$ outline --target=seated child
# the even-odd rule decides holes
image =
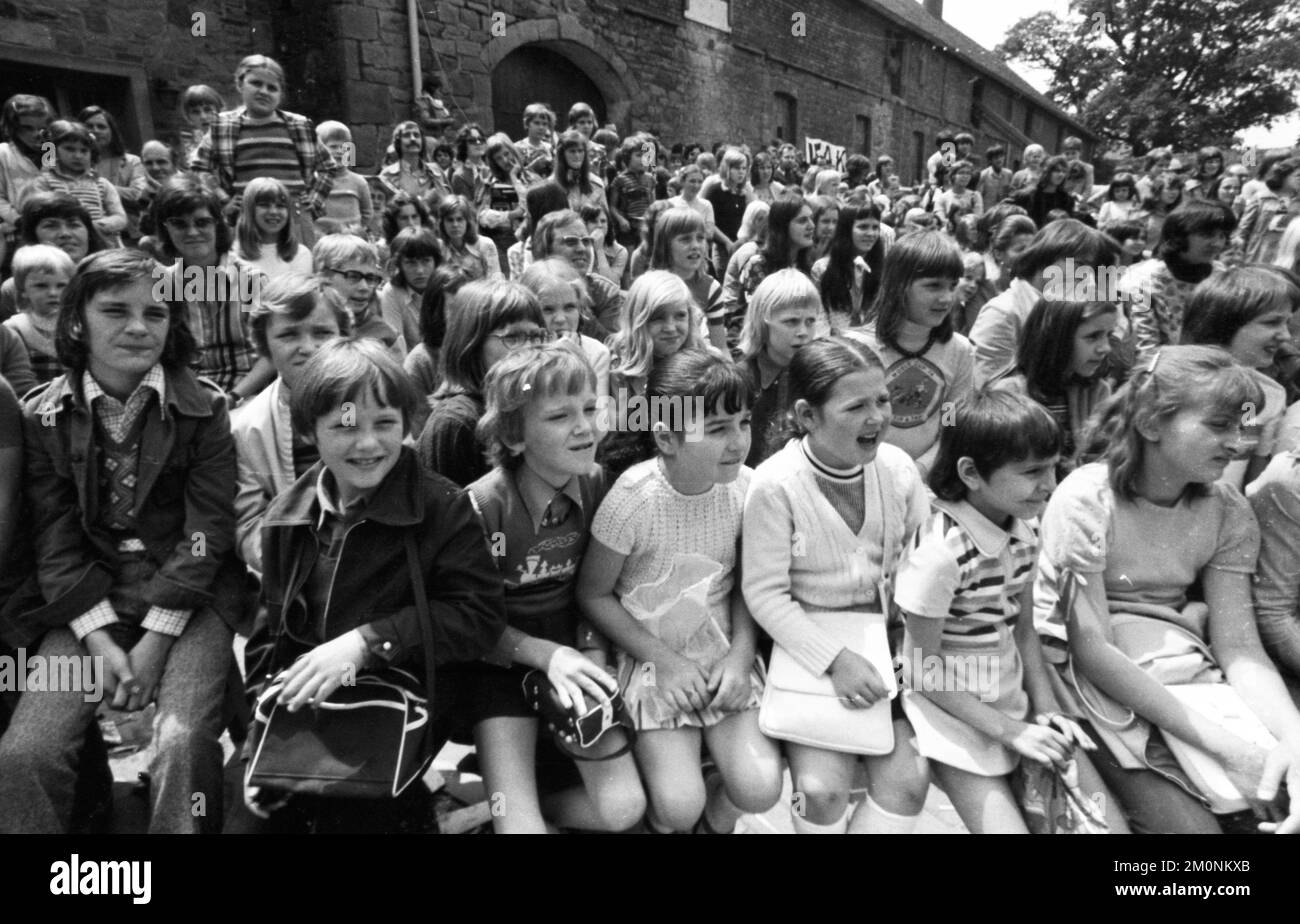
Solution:
[[[69,256],[57,247],[42,244],[22,247],[14,255],[13,270],[20,312],[3,323],[21,338],[26,349],[37,384],[44,384],[64,372],[55,348],[55,332],[61,296],[75,270],[75,265]]]

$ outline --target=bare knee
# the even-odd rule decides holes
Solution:
[[[624,831],[636,824],[644,816],[647,805],[646,795],[640,785],[633,781],[613,787],[609,787],[593,794],[593,803],[605,829],[612,832]]]
[[[829,778],[815,771],[808,771],[798,774],[793,781],[794,791],[791,810],[816,824],[830,824],[843,816],[848,804],[849,794],[847,786],[842,785],[839,780]]]

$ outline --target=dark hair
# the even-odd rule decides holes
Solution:
[[[1028,393],[1034,399],[1044,403],[1063,394],[1071,379],[1070,370],[1074,352],[1074,339],[1078,329],[1084,322],[1104,313],[1118,313],[1118,306],[1108,301],[1059,301],[1040,298],[1026,318],[1017,346],[1016,370],[1025,376]],[[1104,363],[1093,377],[1100,377],[1106,372]]]
[[[1125,172],[1121,172],[1114,175],[1111,182],[1108,187],[1106,196],[1108,200],[1114,200],[1114,193],[1119,188],[1127,188],[1130,192],[1130,200],[1136,200],[1138,195],[1135,178],[1131,173]]]
[[[1071,257],[1076,264],[1094,267],[1119,266],[1121,251],[1113,238],[1074,219],[1061,219],[1047,224],[1037,231],[1026,248],[1019,254],[1011,268],[1012,276],[1027,280],[1040,273],[1048,266]]]
[[[1285,307],[1292,312],[1300,308],[1300,291],[1290,279],[1266,265],[1253,264],[1229,269],[1224,272],[1213,274],[1196,286],[1187,302],[1182,333],[1182,343],[1228,347],[1239,330],[1258,317],[1279,307]]]
[[[829,400],[835,385],[842,378],[859,370],[884,369],[883,362],[875,352],[860,342],[839,336],[816,339],[796,351],[788,372],[790,408],[801,399],[820,409]],[[794,434],[803,435],[803,429],[796,416],[791,412],[789,423]]]
[[[306,363],[290,397],[290,419],[294,432],[314,437],[317,421],[345,402],[354,402],[364,394],[382,406],[396,408],[402,412],[404,434],[408,434],[422,399],[416,384],[382,343],[371,338],[355,337],[334,339],[323,345]]]
[[[587,138],[574,128],[561,133],[554,149],[554,165],[551,180],[566,192],[566,198],[569,190],[575,188],[584,196],[591,194],[592,188],[589,176],[590,160],[587,146],[588,142]],[[582,164],[575,170],[570,169],[564,156],[565,147],[576,146],[582,150],[583,154]]]
[[[1146,230],[1142,224],[1136,221],[1126,221],[1109,226],[1107,233],[1122,245],[1126,241],[1134,239],[1141,239],[1145,242]]]
[[[456,158],[463,163],[467,160],[469,139],[471,135],[479,135],[486,143],[487,135],[475,121],[462,125],[457,134],[456,141]]]
[[[112,248],[86,257],[81,261],[63,293],[54,334],[56,352],[59,360],[70,372],[79,377],[85,370],[89,361],[89,345],[86,339],[85,305],[101,291],[130,285],[141,279],[157,280],[163,269],[152,257],[139,250]],[[160,361],[168,370],[187,367],[196,353],[196,343],[188,325],[188,305],[179,299],[167,302],[169,314],[169,328]]]
[[[233,232],[224,219],[220,201],[215,193],[208,189],[193,175],[183,175],[170,178],[163,184],[154,201],[151,214],[161,245],[163,254],[171,258],[180,256],[164,224],[168,219],[185,217],[201,209],[206,209],[215,221],[216,247],[218,256],[224,256],[231,248],[233,241]]]
[[[850,324],[856,326],[862,323],[864,315],[873,302],[878,286],[885,250],[883,235],[878,235],[875,243],[865,257],[870,271],[863,279],[862,303],[859,307],[852,304],[851,292],[854,275],[854,262],[857,255],[853,242],[853,227],[858,221],[872,219],[881,222],[881,211],[872,203],[857,207],[847,206],[841,208],[829,247],[827,265],[820,281],[820,291],[823,303],[827,310],[841,311],[850,316]]]
[[[399,192],[389,198],[383,212],[382,219],[382,228],[386,242],[391,243],[402,228],[398,227],[397,218],[402,208],[409,204],[414,206],[420,219],[421,224],[426,228],[431,228],[433,224],[428,208],[420,198],[405,192]]]
[[[1220,231],[1229,236],[1237,225],[1237,219],[1230,207],[1216,200],[1202,199],[1193,199],[1187,201],[1169,213],[1161,228],[1160,238],[1156,250],[1156,256],[1162,259],[1183,254],[1188,247],[1190,235],[1211,233]]]
[[[269,280],[261,292],[261,296],[251,313],[248,324],[252,340],[260,356],[269,357],[270,353],[266,331],[273,316],[284,316],[295,322],[303,320],[312,314],[322,302],[332,310],[341,337],[349,335],[353,327],[353,317],[342,297],[317,277],[294,273],[286,273]]]
[[[522,284],[498,279],[486,280],[465,283],[447,303],[447,330],[442,346],[444,380],[437,393],[443,395],[458,392],[478,395],[481,391],[487,371],[482,361],[482,347],[495,329],[521,321],[532,321],[545,330],[546,324],[537,297]]]
[[[755,399],[755,385],[743,366],[736,364],[716,353],[697,349],[682,349],[667,358],[657,361],[647,377],[646,394],[647,398],[700,398],[706,415],[721,413],[734,414],[752,406]],[[669,401],[650,402],[653,423],[664,422],[673,433],[683,433],[686,421],[682,417],[664,413],[663,409],[676,403]]]
[[[897,335],[907,311],[908,289],[916,279],[939,277],[958,281],[964,276],[964,267],[959,247],[950,237],[938,231],[920,231],[901,236],[885,254],[879,288],[872,306],[870,317],[875,323],[877,340],[887,346],[898,350]],[[954,332],[952,311],[934,330],[934,339],[940,343],[948,343]]]
[[[463,240],[466,245],[475,245],[478,239],[477,222],[477,216],[472,205],[464,196],[453,194],[442,199],[437,208],[437,217],[436,228],[438,235],[445,245],[450,246],[450,242],[447,238],[444,225],[445,220],[453,215],[458,213],[464,217],[466,222],[466,229]]]
[[[446,335],[447,325],[446,309],[448,300],[469,280],[465,272],[459,265],[448,263],[440,266],[434,271],[422,295],[419,322],[420,337],[431,357],[442,347]]]
[[[590,105],[584,102],[579,101],[572,104],[567,114],[567,124],[571,126],[584,117],[590,117],[593,121],[597,120],[594,111]]]
[[[954,142],[958,144],[965,143],[974,144],[974,136],[968,132],[963,131],[957,133],[954,137]]]
[[[942,130],[936,134],[936,147],[940,146],[946,142],[950,142],[955,143],[956,134],[950,130]]]
[[[769,211],[767,240],[762,250],[765,271],[769,273],[792,265],[806,273],[810,271],[809,260],[811,246],[800,250],[793,264],[790,260],[789,253],[790,245],[789,226],[806,206],[812,209],[803,198],[791,195],[782,195],[773,202]]]
[[[1050,180],[1051,173],[1056,170],[1064,172],[1066,176],[1057,188],[1061,189],[1068,178],[1069,172],[1069,163],[1063,155],[1055,155],[1048,158],[1041,166],[1041,172],[1035,188],[1043,191]]]
[[[445,258],[442,248],[433,230],[424,227],[416,228],[408,227],[401,230],[390,243],[391,282],[409,289],[409,284],[404,275],[401,264],[402,259],[417,259],[432,258],[435,262],[435,269],[444,262]]]
[[[993,241],[1003,223],[1013,216],[1028,216],[1027,210],[1020,206],[1007,201],[1002,201],[990,206],[977,218],[974,249],[982,253],[988,252],[992,249]],[[1035,225],[1028,233],[1032,233],[1037,230]]]
[[[995,157],[1005,157],[1006,151],[1004,145],[996,144],[987,148],[985,154],[985,158],[990,161]]]
[[[102,116],[107,123],[111,133],[109,148],[110,156],[119,157],[125,154],[125,145],[117,121],[106,109],[97,105],[91,105],[82,109],[77,116],[77,120],[83,124],[87,124],[92,117]]]
[[[970,458],[980,476],[986,479],[1005,464],[1032,459],[1047,459],[1060,455],[1064,443],[1060,427],[1045,407],[1029,397],[1003,389],[985,388],[956,403],[954,425],[942,428],[936,456],[928,477],[928,485],[938,498],[949,501],[958,501],[967,498],[968,489],[958,475],[958,463],[963,458]]]
[[[1293,172],[1300,168],[1300,158],[1292,157],[1284,157],[1272,163],[1266,175],[1263,176],[1263,180],[1268,189],[1275,192],[1279,191]]]
[[[108,249],[108,245],[99,232],[84,205],[70,194],[61,192],[32,192],[25,197],[20,211],[19,228],[22,243],[30,245],[40,243],[35,232],[39,223],[47,218],[57,218],[80,221],[87,231],[87,255]]]
[[[527,189],[524,205],[527,213],[527,225],[530,235],[534,232],[543,217],[551,213],[569,208],[567,191],[552,179]]]
[[[97,163],[99,158],[99,153],[94,133],[86,126],[80,122],[62,119],[56,119],[47,126],[45,138],[57,147],[69,141],[80,142],[89,148],[92,164]]]
[[[1205,146],[1198,151],[1196,157],[1196,178],[1200,180],[1204,166],[1207,162],[1216,159],[1220,160],[1219,171],[1210,180],[1215,180],[1225,172],[1226,164],[1223,152],[1216,146]]]

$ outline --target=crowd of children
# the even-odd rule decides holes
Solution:
[[[1300,697],[1300,354],[1292,344],[1300,294],[1300,157],[1267,157],[1254,178],[1207,146],[1186,167],[1156,150],[1099,186],[1074,137],[1055,156],[1032,144],[1009,166],[1007,148],[944,131],[916,189],[904,188],[889,155],[805,166],[792,145],[665,145],[647,132],[621,137],[578,102],[562,127],[544,102],[526,107],[520,140],[478,126],[400,122],[375,177],[359,176],[349,128],[286,111],[280,64],[253,54],[235,68],[236,108],[202,85],[182,96],[189,131],[131,154],[112,114],[94,105],[65,120],[41,96],[12,96],[0,116],[0,656],[98,659],[105,703],[129,712],[156,706],[148,788],[151,832],[405,832],[437,829],[423,783],[380,801],[281,790],[243,777],[261,733],[248,719],[259,697],[292,712],[320,708],[359,672],[435,670],[427,742],[472,744],[498,833],[570,830],[725,833],[781,800],[786,771],[797,833],[910,833],[934,784],[973,833],[1041,831],[1029,802],[1036,773],[1085,795],[1094,829],[1144,832],[1299,831]],[[0,832],[93,830],[111,805],[95,698],[55,687],[0,693]],[[536,691],[563,712],[604,717],[594,741],[561,736]]]

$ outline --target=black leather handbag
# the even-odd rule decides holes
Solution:
[[[246,784],[284,792],[325,797],[386,799],[395,798],[423,776],[433,759],[432,708],[434,693],[434,659],[432,631],[425,588],[414,538],[408,531],[405,542],[421,632],[425,674],[423,686],[411,673],[395,668],[360,674],[355,683],[338,687],[325,702],[291,713],[277,701],[284,682],[278,678],[261,694],[254,709],[253,732],[256,743],[246,776]]]
[[[627,740],[624,746],[613,753],[599,758],[586,756],[567,747],[561,749],[574,760],[609,760],[627,753],[635,742],[636,731],[620,692],[615,691],[606,704],[598,702],[585,713],[580,713],[576,707],[568,708],[562,705],[545,671],[535,669],[528,672],[522,680],[523,693],[526,701],[556,737],[567,744],[584,749],[591,747],[612,728],[624,727]]]

